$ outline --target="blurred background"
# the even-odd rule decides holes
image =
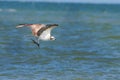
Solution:
[[[0,38],[0,80],[120,80],[120,50],[120,28],[119,30],[120,24],[120,1],[114,0],[104,0],[99,1],[87,0],[59,0],[33,0],[35,1],[29,0],[2,0],[0,3],[0,33],[1,31]],[[25,23],[40,23],[47,24],[56,23],[60,25],[52,31],[52,35],[56,36],[56,41],[50,41],[45,42],[40,40],[40,49],[32,43],[31,38],[35,39],[34,38],[31,33],[30,29],[24,27],[24,28],[17,29],[15,28],[18,24],[22,24]]]

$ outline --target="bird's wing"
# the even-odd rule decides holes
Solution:
[[[46,25],[46,27],[42,27],[38,32],[37,35],[40,36],[40,35],[43,36],[50,36],[51,30],[57,26],[59,25],[57,24],[50,24]]]
[[[20,28],[25,26],[29,26],[33,24],[18,24],[20,25],[16,26],[16,28]]]
[[[20,24],[15,27],[17,28],[24,27],[26,25],[24,24]]]

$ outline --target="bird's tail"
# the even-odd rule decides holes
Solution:
[[[30,26],[32,24],[18,24],[20,25],[16,26],[16,28],[20,28],[26,26]]]

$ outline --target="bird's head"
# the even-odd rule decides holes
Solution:
[[[53,35],[52,37],[51,35],[50,40],[56,40],[56,39]]]

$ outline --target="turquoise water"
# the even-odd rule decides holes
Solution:
[[[0,2],[0,33],[1,31],[0,38],[0,80],[120,80],[120,51],[120,28],[119,30],[120,24],[120,8],[119,10],[120,5],[85,4],[76,4],[68,3],[70,4],[62,3],[46,3],[24,2]],[[40,49],[32,43],[31,38],[33,38],[30,30],[27,28],[16,29],[15,26],[22,23],[58,23],[59,27],[55,28],[51,33],[56,37],[56,41],[46,41],[48,42],[41,41],[40,44],[41,48]]]

